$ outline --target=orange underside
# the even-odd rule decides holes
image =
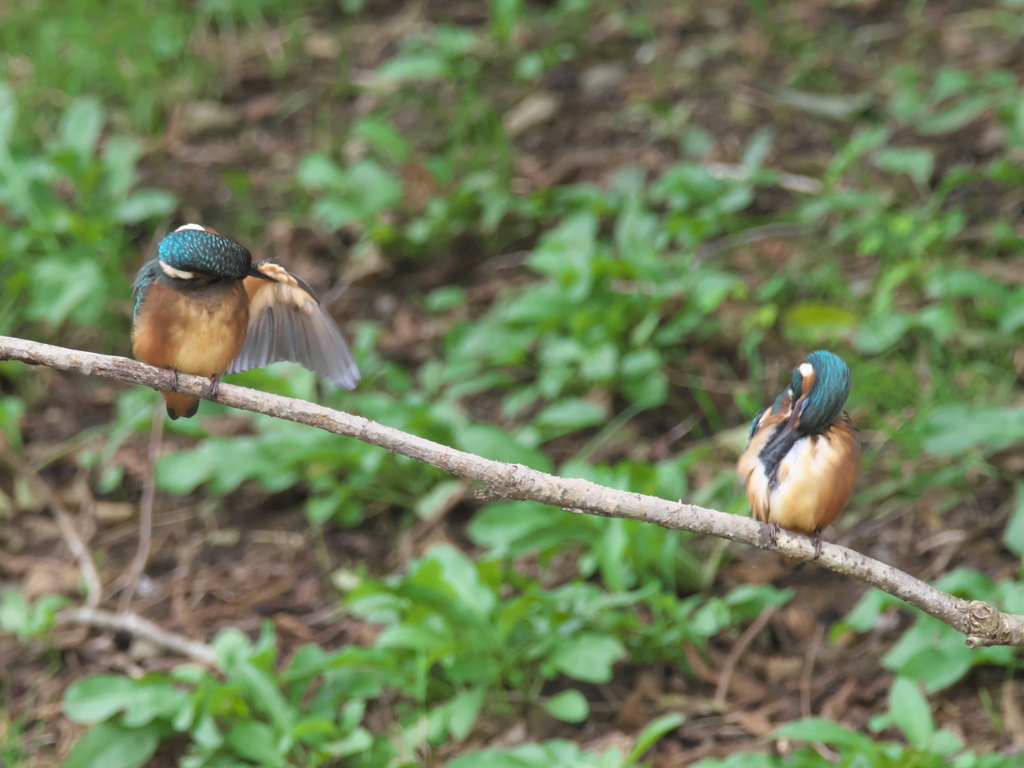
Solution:
[[[845,507],[853,491],[859,457],[859,452],[853,427],[845,413],[824,434],[802,438],[781,461],[777,470],[775,487],[770,486],[759,457],[772,431],[767,419],[762,421],[762,427],[755,435],[739,463],[739,474],[745,485],[753,513],[760,521],[776,523],[784,529],[809,535],[817,534],[828,526]],[[777,424],[785,419],[785,414],[779,414],[771,419]]]
[[[136,359],[151,365],[184,373],[210,377],[224,373],[243,345],[249,320],[248,296],[241,282],[216,290],[186,294],[157,281],[147,290],[132,331],[133,350]],[[171,419],[192,417],[197,411],[199,398],[192,395],[172,392],[162,392]]]

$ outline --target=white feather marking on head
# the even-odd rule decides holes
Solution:
[[[195,278],[195,274],[192,272],[177,269],[171,266],[162,260],[159,260],[159,265],[164,274],[170,277],[187,280]]]
[[[207,231],[206,227],[198,224],[192,223],[188,223],[177,228],[174,232],[178,232],[188,230]]]
[[[813,373],[813,367],[809,362],[805,362],[800,365],[798,369],[801,375],[805,377]]]

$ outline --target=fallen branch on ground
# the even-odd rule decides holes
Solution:
[[[85,584],[85,605],[93,609],[100,602],[102,593],[102,584],[90,551],[77,532],[72,516],[65,508],[57,496],[32,468],[9,444],[5,437],[0,434],[0,459],[6,463],[29,483],[45,505],[49,507],[57,522],[59,530],[66,545],[78,562],[82,577]]]
[[[300,423],[373,444],[445,470],[451,474],[483,484],[489,497],[517,500],[531,500],[573,511],[641,521],[668,528],[724,538],[803,560],[814,558],[814,544],[809,537],[782,531],[776,544],[770,544],[763,525],[751,519],[686,504],[604,487],[585,480],[558,477],[525,467],[485,459],[352,415],[307,402],[222,383],[216,398],[209,396],[210,381],[202,377],[179,374],[176,389],[233,407]],[[959,599],[880,561],[835,544],[823,543],[818,565],[877,587],[938,619],[966,635],[969,648],[998,645],[1024,646],[1024,616],[1000,612],[989,603]],[[77,351],[0,335],[0,358],[105,377],[160,390],[171,390],[172,373],[125,358]]]
[[[91,607],[69,608],[58,613],[56,617],[57,624],[77,623],[118,632],[125,632],[132,636],[145,639],[162,648],[175,652],[211,667],[215,666],[216,658],[213,649],[205,644],[165,630],[158,625],[134,613],[115,613]]]

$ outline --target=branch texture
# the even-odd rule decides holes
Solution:
[[[481,483],[489,496],[513,500],[530,500],[569,510],[652,523],[667,528],[720,537],[803,560],[812,560],[815,546],[810,538],[782,530],[775,545],[769,541],[763,525],[751,519],[688,504],[612,489],[581,479],[561,478],[519,465],[503,463],[460,451],[354,415],[295,399],[222,383],[216,397],[210,397],[208,379],[179,373],[176,390],[234,407],[299,423],[366,442],[434,466],[456,476]],[[1024,616],[1004,613],[984,602],[961,600],[893,567],[849,549],[823,542],[819,565],[881,589],[966,634],[968,647],[999,645],[1024,646]],[[104,377],[161,390],[172,389],[172,373],[125,358],[78,351],[0,335],[0,358]]]

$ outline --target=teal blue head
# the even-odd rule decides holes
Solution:
[[[829,351],[819,350],[809,354],[801,365],[794,369],[790,390],[793,397],[794,409],[798,414],[797,431],[803,434],[820,434],[828,430],[842,412],[851,390],[851,378],[848,366],[840,357]]]
[[[252,261],[250,252],[238,243],[196,224],[186,224],[160,240],[157,256],[160,268],[166,277],[187,280],[209,277],[236,280],[241,280],[249,274]]]

